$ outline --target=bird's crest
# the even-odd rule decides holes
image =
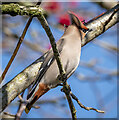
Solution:
[[[69,16],[70,14],[71,24],[75,24],[77,27],[85,32],[87,32],[89,29],[80,21],[78,17],[74,12],[68,11]]]

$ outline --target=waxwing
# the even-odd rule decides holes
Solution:
[[[81,41],[85,36],[88,29],[78,18],[73,12],[68,12],[70,16],[71,22],[71,24],[67,27],[62,36],[58,41],[56,44],[57,44],[57,48],[60,55],[60,58],[63,66],[66,73],[67,78],[69,78],[74,72],[78,66],[79,65],[81,50]],[[27,97],[27,98],[29,102],[26,106],[25,112],[28,113],[30,110],[32,106],[39,98],[40,97],[51,89],[56,87],[63,81],[58,80],[59,70],[58,66],[53,53],[52,48],[44,54],[45,58],[39,70],[39,74],[37,78],[33,84],[32,88],[29,93]]]

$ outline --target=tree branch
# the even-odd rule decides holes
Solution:
[[[30,65],[20,73],[16,76],[10,81],[7,83],[1,88],[0,89],[0,95],[1,93],[0,98],[1,96],[0,100],[4,101],[4,104],[0,104],[0,112],[4,110],[18,95],[31,85],[33,81],[37,78],[38,72],[43,61],[46,56],[47,52],[46,54],[38,59],[33,63]]]
[[[0,78],[0,85],[1,83],[4,79],[6,74],[12,63],[17,54],[20,47],[23,41],[27,31],[29,27],[33,17],[30,17],[27,23],[21,36],[19,39],[19,40],[15,49],[6,67],[5,68],[5,69],[2,74]]]
[[[98,18],[97,16],[96,19],[93,19],[86,23],[86,27],[90,29],[92,29],[92,31],[88,33],[84,39],[82,41],[82,46],[86,45],[87,43],[91,41],[95,38],[102,34],[103,33],[111,27],[115,25],[115,24],[119,22],[119,4],[117,4],[117,5],[100,16],[100,14]]]
[[[46,56],[47,52],[46,54],[38,59],[32,64],[30,65],[20,73],[16,76],[10,81],[3,86],[0,90],[1,95],[0,96],[2,96],[2,101],[4,101],[4,104],[0,105],[0,111],[3,111],[14,99],[30,85],[32,84],[32,83],[37,77],[39,69],[42,63],[42,62]],[[119,21],[119,17],[116,15],[119,14],[119,5],[118,5],[116,6],[102,15],[103,16],[98,17],[94,20],[93,21],[89,21],[86,26],[90,29],[94,29],[90,32],[89,32],[83,40],[82,42],[82,46],[86,45],[89,42],[101,34],[108,29],[114,25]],[[6,10],[2,11],[2,13],[7,14],[9,13],[4,11]],[[105,25],[106,21],[108,21],[108,24]],[[24,15],[22,14],[26,15],[26,13],[21,14]],[[112,18],[111,19],[111,20],[108,19]],[[105,28],[105,29],[102,28],[106,27]],[[1,8],[1,4],[0,6]],[[29,13],[28,15],[30,15]],[[41,15],[40,13],[39,15]],[[112,15],[114,16],[111,16]]]
[[[20,120],[20,118],[22,114],[23,111],[25,110],[26,104],[20,101],[19,106],[17,112],[15,116],[15,120]],[[21,99],[23,99],[23,96],[25,91],[23,91],[21,95],[22,96],[19,95],[19,99],[21,97]]]
[[[21,16],[25,15],[30,16],[37,16],[41,15],[42,14],[40,13],[45,14],[47,13],[40,7],[38,6],[40,5],[30,6],[25,6],[17,4],[11,3],[9,4],[2,4],[1,3],[0,8],[2,12],[2,14],[8,14],[12,16],[21,15]]]
[[[59,69],[60,76],[58,76],[61,80],[63,82],[63,86],[64,92],[68,101],[69,105],[73,120],[76,120],[76,110],[74,106],[70,95],[67,91],[69,87],[69,86],[66,81],[65,75],[65,71],[62,64],[59,53],[57,49],[57,47],[55,41],[55,40],[50,29],[46,20],[43,15],[39,16],[38,18],[41,23],[41,24],[46,32],[50,40],[50,41],[54,55],[55,58]]]
[[[83,108],[85,108],[83,109],[90,111],[88,110],[93,110],[99,113],[104,113],[104,111],[96,109],[92,107],[85,107],[78,99],[71,91],[70,94],[74,100],[76,100],[80,107]]]
[[[3,112],[1,116],[0,117],[3,119],[7,119],[5,120],[10,119],[15,119],[15,115],[11,114],[7,112]]]

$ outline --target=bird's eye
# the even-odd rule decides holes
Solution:
[[[81,28],[81,30],[85,33],[90,29],[85,29]]]
[[[87,30],[85,29],[81,29],[85,34]]]

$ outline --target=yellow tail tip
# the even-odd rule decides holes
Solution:
[[[30,113],[29,112],[28,108],[25,108],[25,109],[26,114]]]

